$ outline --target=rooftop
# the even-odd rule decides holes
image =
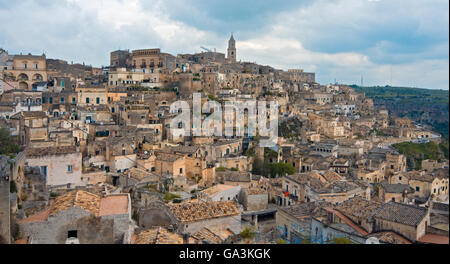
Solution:
[[[363,198],[357,196],[355,197],[350,199],[346,201],[335,207],[336,210],[348,216],[351,216],[359,218],[367,219],[372,216],[373,213],[381,207],[381,203],[378,203],[363,199]]]
[[[151,229],[143,231],[132,237],[132,244],[183,244],[183,238],[181,235],[171,232],[166,229],[162,227],[158,227],[158,228]]]
[[[421,207],[399,203],[394,202],[390,202],[385,204],[381,207],[379,211],[374,214],[374,217],[384,220],[403,224],[411,226],[416,226],[424,219],[427,214],[427,208]]]
[[[221,192],[232,189],[237,188],[237,186],[221,184],[220,184],[213,186],[202,191],[201,192],[209,196],[213,196],[216,195]]]
[[[40,157],[40,156],[61,155],[67,154],[76,153],[77,151],[75,146],[60,146],[58,147],[47,147],[31,148],[27,148],[26,151],[26,155],[29,157],[36,156]]]
[[[177,204],[169,204],[171,210],[177,219],[183,222],[190,222],[199,221],[222,217],[231,216],[235,216],[240,213],[236,203],[232,201],[221,201],[219,202],[188,202]]]
[[[109,195],[103,198],[95,194],[80,190],[74,190],[56,198],[52,205],[47,209],[37,214],[28,217],[19,221],[19,223],[38,222],[46,221],[49,216],[57,215],[59,212],[67,210],[73,207],[80,207],[96,216],[100,216],[122,214],[128,214],[128,194],[119,194]]]

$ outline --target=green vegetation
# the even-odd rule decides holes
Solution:
[[[446,159],[449,159],[449,141],[448,139],[444,141],[439,144],[439,146],[442,152],[443,152]]]
[[[239,171],[239,169],[237,168],[232,168],[229,170],[234,171]]]
[[[269,159],[275,160],[273,159],[277,160],[278,158],[278,153],[275,151],[269,148],[265,148],[264,151],[264,157],[265,161],[267,159],[271,160]]]
[[[10,193],[17,193],[18,189],[17,191],[17,186],[14,180],[13,179],[10,183]]]
[[[240,234],[241,237],[245,239],[249,239],[253,238],[256,234],[256,232],[252,229],[254,228],[249,227],[245,227],[241,233]]]
[[[344,237],[335,237],[337,238],[332,239],[330,243],[333,244],[356,244],[349,239]]]
[[[296,117],[295,117],[284,121],[282,121],[279,127],[278,132],[278,136],[290,139],[295,139],[299,137],[299,132],[303,126],[301,121]]]
[[[280,239],[277,240],[277,244],[287,244],[287,241],[284,240],[280,238]]]
[[[169,193],[165,193],[164,198],[165,201],[168,202],[172,200],[181,198],[180,196],[175,194]]]
[[[225,171],[228,169],[224,167],[218,167],[217,166],[216,171]]]
[[[449,92],[445,90],[399,87],[392,87],[388,86],[382,87],[362,87],[355,85],[350,86],[358,92],[364,92],[367,97],[372,99],[376,105],[383,105],[393,116],[400,117],[407,117],[417,122],[430,126],[432,130],[442,135],[443,139],[449,139]]]
[[[404,154],[407,158],[407,162],[408,168],[412,169],[421,170],[421,164],[422,160],[430,159],[433,160],[439,160],[445,155],[441,149],[440,145],[439,145],[431,141],[430,142],[422,144],[407,142],[405,142],[392,145],[396,149],[402,154]],[[447,142],[447,150],[448,148],[448,140]],[[441,145],[444,147],[445,149],[445,145]]]
[[[255,153],[255,148],[253,147],[251,147],[247,149],[244,155],[250,157],[254,157]]]
[[[385,137],[390,136],[377,129],[374,129],[374,130],[370,132],[371,135],[374,131],[375,132],[377,137]]]
[[[219,99],[214,96],[215,95],[209,94],[208,95],[208,99],[213,101],[220,102],[218,103],[223,104],[224,102],[224,100]]]
[[[10,135],[9,129],[1,127],[3,128],[0,128],[0,155],[9,155],[16,154],[20,151],[20,147],[16,139]]]
[[[148,184],[147,186],[146,184],[146,187],[149,191],[154,192],[160,192],[157,190],[157,186],[155,185]]]
[[[285,174],[291,175],[295,173],[295,169],[291,164],[282,162],[276,163],[271,163],[266,160],[264,162],[259,159],[255,159],[253,163],[253,168],[252,172],[253,174],[262,175],[267,177],[268,176],[275,178],[277,175],[281,177],[282,176],[287,175]]]
[[[50,195],[51,198],[55,198],[59,195],[55,192],[51,192]]]
[[[400,99],[400,103],[408,103],[416,101],[417,99],[426,100],[431,103],[438,104],[449,104],[449,92],[445,90],[429,89],[418,88],[402,87],[380,86],[368,87],[364,87],[353,85],[350,86],[358,92],[364,92],[367,97],[374,99]]]
[[[308,239],[302,239],[301,242],[301,244],[311,244],[311,241]]]

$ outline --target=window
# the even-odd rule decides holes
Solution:
[[[183,172],[183,169],[181,167],[179,170],[180,174],[184,173]]]
[[[38,64],[36,62],[34,65],[35,70],[36,69],[38,69]]]
[[[45,104],[46,102],[46,97],[42,97],[42,103]]]
[[[49,97],[49,103],[52,104],[53,102],[53,98],[51,97]]]
[[[41,175],[47,176],[47,166],[42,166],[40,167]]]
[[[27,69],[27,63],[24,63],[23,66],[24,69]]]
[[[89,104],[90,100],[88,97],[85,99],[87,104]]]
[[[60,100],[61,103],[64,103],[64,97],[61,97]]]
[[[417,190],[415,191],[420,191],[420,187],[418,186],[417,185],[415,189]]]
[[[76,98],[74,96],[72,99],[72,103],[75,104],[76,102]]]
[[[77,238],[77,230],[69,230],[68,233],[68,238]]]
[[[399,178],[400,182],[402,179],[402,177],[400,175]]]
[[[73,172],[73,166],[72,165],[68,165],[67,170],[69,172]]]
[[[98,96],[96,99],[96,103],[99,104],[100,104],[100,98]]]

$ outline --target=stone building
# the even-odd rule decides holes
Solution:
[[[227,57],[227,62],[230,63],[235,63],[236,61],[236,56],[237,58],[236,51],[236,43],[234,39],[233,34],[232,34],[228,42]]]
[[[19,85],[19,89],[24,90],[32,90],[35,85],[40,82],[47,81],[47,67],[46,58],[45,54],[39,56],[29,54],[27,55],[14,55],[13,60],[13,65],[12,69],[5,70],[3,74],[6,74],[7,79],[11,79],[17,81]]]
[[[324,207],[330,206],[330,204],[326,202],[320,201],[315,202],[309,202],[295,205],[287,207],[279,208],[276,214],[276,219],[277,237],[282,239],[291,243],[301,243],[306,240],[306,241],[310,240],[311,234],[311,225],[312,217],[315,216],[326,215],[326,211],[323,210]]]
[[[240,193],[241,191],[241,187],[239,186],[226,185],[222,184],[217,184],[219,185],[216,185],[201,191],[197,194],[198,199],[206,202],[217,201],[231,201],[235,200],[235,201],[239,200]]]
[[[404,204],[391,201],[381,206],[380,210],[373,215],[375,222],[374,227],[374,231],[378,231],[389,230],[397,232],[414,242],[418,240],[425,235],[426,228],[430,223],[430,215],[427,208]]]
[[[185,234],[193,234],[205,227],[214,227],[219,226],[226,227],[233,231],[233,233],[241,233],[241,215],[236,202],[230,201],[219,201],[217,202],[187,202],[179,204],[170,204],[170,209],[176,219],[178,232]]]
[[[18,221],[20,228],[20,237],[27,238],[30,244],[116,244],[129,243],[133,232],[131,221],[131,202],[129,194],[116,194],[103,197],[84,191],[71,191],[66,194],[57,197],[52,205],[47,209],[41,212]]]
[[[43,174],[46,178],[46,184],[50,186],[69,186],[67,185],[77,186],[81,184],[82,164],[82,154],[78,152],[75,146],[62,146],[60,147],[30,148],[26,149],[26,162],[29,167],[40,167],[42,176]]]

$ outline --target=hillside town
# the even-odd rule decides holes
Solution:
[[[413,164],[393,146],[405,142],[420,144],[440,143],[445,136],[406,117],[393,116],[387,109],[375,107],[372,100],[346,84],[317,84],[315,73],[297,69],[284,70],[239,60],[235,37],[231,34],[225,54],[203,47],[200,53],[171,55],[158,48],[111,51],[109,66],[98,68],[57,59],[48,59],[45,54],[10,54],[5,48],[0,50],[0,243],[13,244],[449,244],[449,161],[442,155],[434,159],[423,157],[420,164]],[[277,102],[278,133],[275,146],[260,146],[264,137],[248,128],[250,118],[246,119],[244,132],[239,134],[236,127],[232,136],[197,136],[192,133],[172,133],[173,125],[192,131],[199,127],[174,122],[181,112],[171,105],[181,100],[193,106],[194,94],[201,94],[201,121],[207,120],[211,113],[207,103],[213,101],[222,106],[227,102]],[[219,131],[236,122],[235,117],[221,119]]]

